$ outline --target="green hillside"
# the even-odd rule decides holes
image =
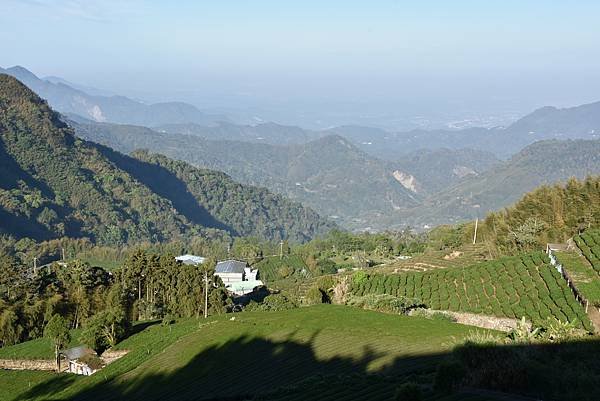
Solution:
[[[193,135],[170,134],[141,127],[94,123],[72,122],[78,136],[88,140],[100,143],[122,152],[131,152],[137,149],[148,149],[175,159],[183,160],[197,166],[222,171],[243,183],[267,187],[274,192],[296,200],[325,216],[335,216],[340,223],[351,228],[362,228],[370,226],[370,216],[392,215],[395,209],[416,206],[420,196],[405,188],[393,175],[395,168],[391,163],[381,161],[359,149],[349,141],[337,135],[331,135],[302,144],[280,146],[263,143],[223,140],[209,140]]]
[[[580,326],[592,332],[591,322],[558,272],[549,265],[544,254],[533,254],[517,257],[506,257],[495,261],[480,263],[471,267],[441,269],[420,273],[410,273],[390,275],[374,274],[355,280],[351,291],[358,296],[369,294],[385,294],[419,298],[431,309],[458,311],[520,319],[525,317],[537,324],[542,324],[546,319],[553,317],[565,322],[576,322]]]
[[[426,222],[431,225],[468,219],[483,218],[487,213],[511,205],[527,193],[543,185],[553,185],[559,182],[564,182],[573,177],[583,179],[587,176],[600,173],[600,140],[551,140],[533,143],[507,161],[478,176],[469,178],[425,200],[423,205],[405,213],[409,222]]]
[[[0,172],[3,178],[0,184],[0,233],[43,240],[58,237],[88,237],[100,243],[113,244],[144,241],[158,242],[200,234],[207,235],[254,235],[269,239],[285,238],[296,241],[304,241],[333,226],[308,209],[261,189],[239,185],[223,174],[194,169],[182,163],[172,165],[165,159],[144,155],[145,160],[125,156],[105,147],[85,142],[74,137],[71,129],[65,125],[44,101],[15,79],[6,75],[0,75]]]
[[[131,350],[128,354],[91,377],[17,372],[0,372],[0,383],[11,382],[12,391],[9,398],[5,392],[0,400],[18,399],[25,400],[38,399],[109,400],[113,399],[144,400],[230,399],[252,399],[256,395],[283,394],[294,386],[328,377],[330,386],[337,388],[340,400],[362,400],[366,393],[345,391],[347,379],[356,378],[362,383],[371,381],[379,395],[371,399],[391,399],[399,381],[386,378],[417,371],[432,372],[441,358],[435,354],[447,352],[455,339],[464,338],[472,329],[465,326],[413,317],[387,315],[341,306],[323,305],[280,312],[247,312],[235,315],[235,320],[230,320],[231,315],[211,318],[207,321],[191,319],[176,324],[170,328],[154,325],[120,343],[118,348]]]

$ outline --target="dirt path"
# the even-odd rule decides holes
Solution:
[[[15,370],[34,370],[51,371],[56,370],[56,365],[55,361],[51,360],[30,360],[22,359],[24,360],[14,359],[0,359],[0,369]]]
[[[588,316],[593,324],[595,333],[600,333],[600,312],[597,307],[592,306],[588,306],[588,310],[587,312]]]

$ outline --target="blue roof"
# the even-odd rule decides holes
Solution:
[[[247,263],[242,261],[232,260],[222,261],[217,263],[215,270],[216,273],[243,273],[245,268],[247,267]]]

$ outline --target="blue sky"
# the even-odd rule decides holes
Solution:
[[[388,109],[415,102],[422,108],[449,107],[455,102],[475,106],[484,104],[525,108],[545,104],[567,105],[600,99],[600,1],[400,1],[260,1],[222,0],[216,1],[68,0],[0,0],[0,35],[3,39],[0,66],[23,65],[40,76],[57,75],[70,80],[152,99],[182,97],[208,107],[212,99],[216,106],[261,107],[289,102],[295,104],[369,104]]]

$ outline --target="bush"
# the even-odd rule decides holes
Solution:
[[[352,276],[352,281],[353,285],[357,287],[364,284],[368,281],[368,274],[363,271],[356,271]]]
[[[305,298],[307,303],[310,305],[321,304],[325,302],[325,296],[320,288],[316,285],[314,285],[308,290]]]
[[[420,401],[423,399],[421,389],[419,385],[413,382],[408,382],[403,384],[397,389],[395,397],[395,401]]]
[[[266,296],[262,303],[258,304],[258,309],[266,311],[279,311],[284,310],[293,309],[298,307],[298,303],[291,298],[281,293],[277,294],[273,294]]]
[[[161,322],[161,324],[163,327],[170,326],[170,325],[175,323],[175,318],[170,314],[168,314],[164,316]]]
[[[425,305],[419,300],[414,298],[400,297],[384,294],[371,295],[361,296],[363,297],[353,296],[347,302],[347,304],[353,306],[365,309],[378,311],[382,312],[402,314],[406,314],[411,310],[418,307],[424,307]]]
[[[104,361],[96,355],[91,354],[87,354],[78,359],[78,361],[83,363],[87,365],[92,369],[94,370],[98,370],[104,367]]]

